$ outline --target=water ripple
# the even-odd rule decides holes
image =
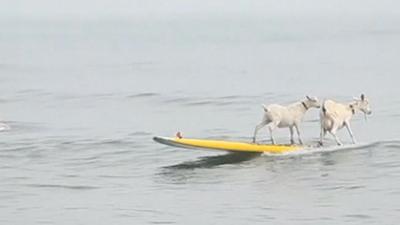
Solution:
[[[158,93],[148,92],[143,93],[133,94],[126,97],[131,98],[135,98],[133,99],[142,98],[146,98],[160,96],[160,94]]]
[[[97,189],[101,188],[96,186],[82,185],[70,185],[52,184],[26,184],[25,186],[29,187],[40,188],[49,188],[62,189],[79,190],[89,190]]]

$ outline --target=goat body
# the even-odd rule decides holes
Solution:
[[[273,131],[276,127],[281,128],[288,127],[290,131],[290,139],[292,144],[294,144],[293,133],[293,128],[296,128],[297,133],[299,142],[301,144],[303,143],[300,136],[299,126],[302,121],[304,116],[308,109],[313,107],[318,108],[319,106],[319,102],[317,98],[312,98],[307,96],[307,98],[305,101],[294,103],[290,105],[284,106],[276,104],[272,104],[267,106],[263,105],[265,113],[262,122],[256,126],[253,138],[253,142],[256,142],[256,136],[258,132],[262,127],[267,126],[270,132],[271,141],[274,145],[275,143],[273,136]]]

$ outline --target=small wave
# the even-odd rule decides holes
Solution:
[[[216,103],[212,101],[208,100],[199,100],[201,101],[197,101],[185,103],[186,106],[196,106],[211,105],[215,105]]]
[[[145,98],[158,96],[161,94],[150,92],[146,92],[144,93],[140,93],[127,96],[129,98]]]
[[[92,100],[105,100],[113,98],[118,98],[120,94],[116,93],[102,93],[84,94],[80,94],[62,93],[64,94],[60,94],[54,95],[54,100],[59,101],[73,101]]]
[[[346,215],[345,216],[345,217],[349,218],[358,219],[356,220],[365,219],[371,219],[372,217],[368,215],[364,214],[348,214]]]
[[[4,131],[9,130],[12,128],[10,126],[4,123],[0,123],[0,131]]]
[[[107,152],[100,154],[100,157],[103,157],[117,155],[124,155],[132,153],[132,150],[128,150],[130,149],[126,150],[118,150],[110,152]]]
[[[243,96],[239,96],[217,97],[185,97],[178,96],[174,97],[170,97],[161,101],[166,104],[176,104],[184,106],[189,106],[193,107],[202,106],[216,106],[223,107],[237,105],[248,105],[252,102],[250,97]]]
[[[99,139],[101,140],[93,139],[84,139],[72,141],[65,141],[57,144],[62,145],[66,145],[70,146],[73,145],[77,147],[86,148],[90,149],[94,147],[101,146],[110,146],[114,147],[119,146],[136,146],[134,141],[128,138],[121,138],[115,139],[109,138],[111,139],[105,138],[107,139]]]
[[[396,140],[391,140],[389,141],[385,141],[380,143],[386,148],[397,149],[400,149],[400,141]]]
[[[11,130],[15,131],[22,132],[38,131],[44,129],[44,125],[40,123],[29,122],[21,121],[9,121],[8,120],[0,122],[0,131],[4,131]]]
[[[400,117],[400,114],[398,113],[393,113],[395,114],[390,114],[386,116],[393,118],[397,118]]]
[[[51,92],[47,92],[39,89],[26,89],[18,91],[17,90],[16,94],[22,96],[49,96],[53,94]]]
[[[0,98],[0,103],[5,103],[11,101],[5,98]]]
[[[176,98],[166,99],[162,102],[169,104],[174,103],[186,103],[192,101],[188,98],[180,97],[174,97]]]
[[[238,99],[246,97],[247,96],[232,95],[228,95],[230,96],[225,96],[217,97],[217,99],[227,100],[228,99],[232,100],[233,99]],[[248,97],[250,97],[249,95]],[[251,97],[253,97],[252,95]]]
[[[175,222],[173,221],[150,221],[151,224],[175,224]]]
[[[236,105],[247,105],[251,102],[243,100],[232,100],[228,101],[221,99],[215,98],[211,98],[211,99],[204,100],[206,99],[192,100],[188,100],[187,102],[183,102],[183,105],[188,106],[203,106],[207,105],[214,106],[218,106],[222,107]]]
[[[80,190],[89,190],[98,189],[100,188],[95,186],[79,185],[70,185],[52,184],[28,184],[24,186],[39,188],[50,188],[63,189]]]
[[[152,134],[153,133],[142,131],[138,131],[131,133],[128,135],[133,136],[151,136]]]

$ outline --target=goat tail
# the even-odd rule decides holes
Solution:
[[[268,109],[266,105],[262,104],[263,108],[265,112],[268,112]]]
[[[325,100],[322,105],[322,111],[325,116],[327,111],[325,105]]]

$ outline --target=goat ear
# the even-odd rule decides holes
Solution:
[[[361,94],[361,100],[364,101],[365,99],[365,95],[363,94]]]
[[[312,100],[307,94],[306,97],[308,100]]]

